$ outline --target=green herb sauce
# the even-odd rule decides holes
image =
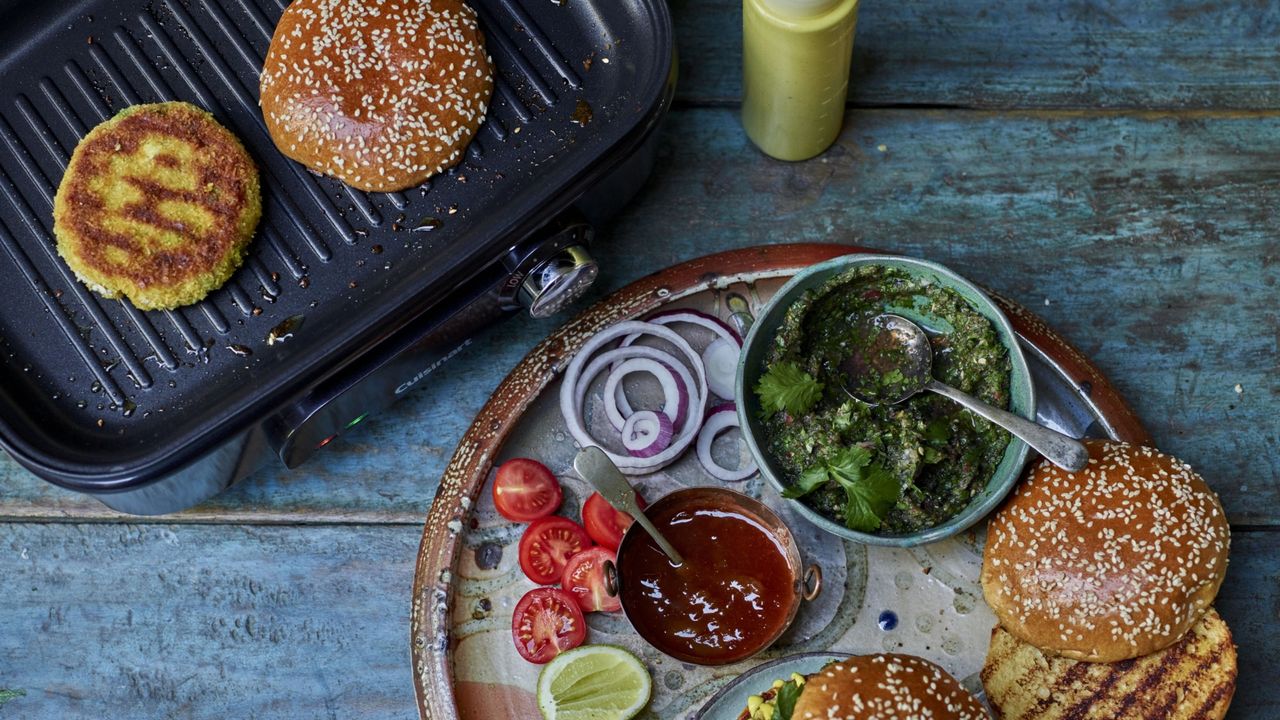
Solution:
[[[767,368],[790,362],[810,376],[804,380],[821,390],[803,413],[765,402],[766,448],[803,502],[827,517],[853,527],[853,514],[846,511],[854,496],[848,482],[822,481],[822,467],[841,462],[853,446],[870,451],[870,468],[889,472],[901,487],[895,503],[869,527],[885,534],[904,534],[935,526],[962,511],[995,471],[1011,438],[1008,433],[944,397],[923,392],[895,405],[871,406],[849,397],[840,367],[872,317],[888,311],[936,319],[935,328],[926,325],[934,355],[933,377],[1001,408],[1008,408],[1011,363],[993,325],[956,292],[888,267],[869,265],[854,268],[806,294],[789,308],[766,359]],[[891,384],[900,379],[889,375],[866,381]]]

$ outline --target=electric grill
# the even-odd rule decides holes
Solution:
[[[429,378],[477,329],[524,307],[536,317],[553,313],[588,286],[598,271],[588,252],[593,226],[613,214],[634,194],[652,167],[657,127],[675,90],[671,22],[663,0],[473,0],[496,68],[491,111],[459,166],[420,187],[398,193],[364,193],[310,172],[276,152],[257,105],[258,73],[285,0],[101,0],[46,2],[0,0],[0,289],[0,445],[40,478],[94,496],[114,509],[142,515],[172,512],[206,499],[274,458],[293,469],[337,435]],[[140,312],[126,301],[104,300],[83,287],[55,252],[51,203],[71,151],[90,128],[129,104],[184,99],[208,110],[240,137],[261,168],[264,214],[245,264],[228,283],[199,304],[163,312]]]

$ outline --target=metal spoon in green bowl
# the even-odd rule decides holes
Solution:
[[[872,405],[891,405],[903,402],[924,389],[944,396],[1016,435],[1054,464],[1072,472],[1083,469],[1088,464],[1088,451],[1080,442],[1068,436],[986,403],[932,378],[933,351],[927,335],[916,323],[899,315],[885,313],[872,318],[865,339],[840,366],[845,381],[843,385],[845,392],[854,398]]]

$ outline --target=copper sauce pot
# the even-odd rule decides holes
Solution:
[[[821,591],[822,575],[817,564],[804,565],[794,537],[784,522],[766,505],[744,494],[715,486],[680,489],[659,499],[644,511],[648,518],[658,524],[664,535],[679,530],[679,524],[666,525],[667,520],[694,515],[731,518],[755,529],[747,533],[758,541],[760,530],[780,552],[785,578],[776,577],[782,567],[770,553],[753,553],[750,547],[707,537],[682,537],[683,543],[671,540],[685,557],[686,568],[673,564],[659,549],[638,522],[628,528],[618,548],[616,565],[606,562],[606,591],[621,598],[622,610],[638,634],[653,647],[680,661],[703,665],[726,665],[744,660],[770,647],[792,623],[802,603],[815,599]],[[739,627],[720,627],[713,616],[701,629],[714,628],[697,650],[689,648],[687,627],[683,636],[675,637],[672,623],[694,622],[688,608],[682,613],[678,606],[688,599],[695,614],[712,612],[719,603],[702,596],[702,580],[709,589],[714,583],[713,574],[697,564],[706,551],[733,562],[730,586],[741,589],[743,582],[750,588],[735,595],[739,604],[753,597],[765,611],[750,619],[738,618]],[[673,586],[682,597],[669,598],[656,586],[655,577],[675,577],[683,569],[682,584]],[[762,576],[752,574],[765,569],[774,562],[773,572],[764,573],[765,584],[757,585]],[[738,583],[737,572],[745,579]]]

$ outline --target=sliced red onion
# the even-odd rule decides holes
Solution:
[[[627,419],[622,430],[622,441],[624,446],[632,456],[646,458],[654,455],[670,446],[674,431],[672,420],[665,414],[647,410],[643,410],[634,413]]]
[[[710,475],[722,481],[735,482],[744,480],[755,474],[758,469],[753,459],[740,469],[728,469],[716,463],[711,454],[712,443],[719,434],[731,428],[740,427],[735,404],[725,403],[717,406],[710,411],[697,439],[696,451],[699,461]]]
[[[670,446],[657,454],[647,458],[630,457],[604,451],[623,473],[640,474],[657,470],[673,462],[696,438],[703,421],[709,391],[701,359],[684,338],[668,328],[650,323],[637,321],[623,321],[603,330],[588,340],[567,366],[560,391],[560,406],[569,432],[582,447],[598,444],[585,429],[582,416],[585,393],[591,382],[609,363],[624,359],[619,353],[635,356],[631,353],[642,348],[621,348],[601,353],[592,361],[591,356],[610,341],[635,333],[649,334],[671,343],[688,361],[696,380],[689,389],[690,410],[688,418]],[[674,362],[674,357],[667,353],[663,354]],[[651,348],[643,349],[661,352]]]
[[[668,353],[652,348],[643,347],[626,347],[626,351],[650,350],[656,353],[632,352],[636,356],[613,365],[607,378],[604,390],[605,410],[612,425],[621,431],[627,419],[634,412],[627,400],[621,384],[626,375],[637,372],[645,372],[655,377],[662,387],[664,398],[662,409],[675,427],[681,426],[687,416],[688,387],[693,384],[692,377],[684,366]],[[669,358],[669,363],[662,363],[645,355],[660,354]]]
[[[701,356],[707,376],[708,387],[713,394],[721,398],[728,399],[734,398],[734,390],[737,368],[742,348],[723,339],[717,339],[708,346]]]
[[[712,343],[722,340],[740,349],[742,345],[741,337],[732,326],[713,315],[693,309],[672,309],[654,313],[645,321],[662,326],[677,323],[686,323],[695,325],[711,330],[719,337]],[[608,407],[616,411],[617,417],[623,419],[632,413],[633,409],[624,393],[618,390],[613,397],[608,399]],[[722,398],[733,398],[734,378],[732,374],[736,374],[736,357],[735,366],[726,386],[721,386],[719,391],[712,390]],[[641,337],[641,333],[634,333],[624,337],[619,344],[620,347],[628,347]],[[676,419],[676,426],[680,428],[680,421]],[[612,413],[609,418],[614,421]],[[709,384],[712,379],[708,376]]]
[[[659,325],[668,325],[676,323],[686,323],[696,325],[710,330],[722,339],[732,343],[740,348],[742,344],[742,339],[734,328],[717,317],[700,311],[689,309],[674,309],[655,313],[648,318],[646,322]],[[625,336],[619,345],[623,347],[631,345],[641,336],[637,333]]]
[[[665,325],[671,322],[678,322],[685,321],[677,316],[686,315],[693,315],[717,325],[724,330],[728,332],[732,339],[741,344],[742,339],[736,328],[726,321],[713,314],[691,308],[674,308],[656,312],[647,317],[646,321]]]

